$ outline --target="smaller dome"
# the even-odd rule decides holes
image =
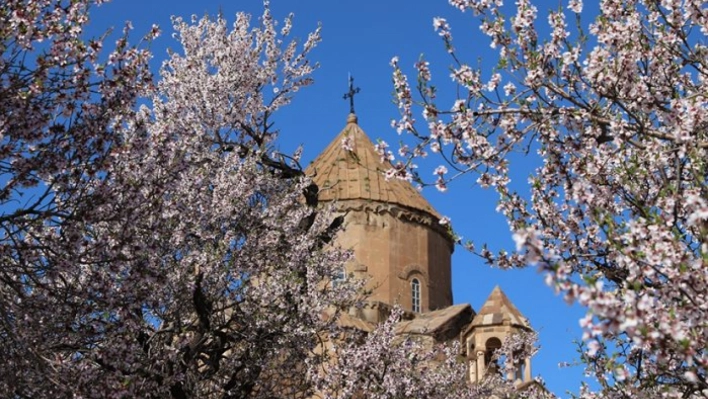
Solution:
[[[526,329],[531,329],[529,322],[514,305],[497,285],[491,293],[477,315],[474,318],[469,329],[476,327],[483,326],[500,325],[507,321],[509,325]]]

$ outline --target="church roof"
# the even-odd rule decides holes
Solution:
[[[346,313],[339,314],[339,317],[337,323],[340,327],[351,328],[369,333],[375,329],[375,325],[362,319],[358,317],[352,316]]]
[[[511,325],[530,329],[531,327],[528,321],[514,305],[497,285],[491,293],[484,304],[471,323],[470,328],[481,326],[504,324],[505,321]]]
[[[399,334],[413,334],[428,335],[433,337],[438,341],[444,341],[456,338],[467,325],[474,315],[474,311],[469,304],[458,304],[434,311],[416,314],[414,319],[400,322],[397,326],[396,331]]]
[[[306,168],[306,173],[311,176],[320,189],[319,199],[323,201],[360,199],[394,204],[425,212],[440,220],[440,216],[428,202],[409,182],[394,178],[387,180],[382,173],[392,167],[388,161],[381,163],[381,157],[376,153],[373,143],[362,129],[358,126],[356,114],[350,114],[345,127],[339,134],[313,162]],[[348,144],[349,150],[344,148],[345,139]]]

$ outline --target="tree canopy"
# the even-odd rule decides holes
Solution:
[[[312,83],[311,74],[316,67],[307,56],[321,38],[317,28],[302,44],[289,38],[292,16],[277,27],[267,4],[257,21],[240,12],[231,27],[223,15],[172,21],[181,49],[170,54],[155,77],[148,68],[149,42],[161,32],[156,26],[137,46],[130,45],[130,24],[112,49],[104,50],[104,37],[84,39],[90,9],[103,1],[11,0],[0,3],[0,173],[4,185],[0,192],[0,355],[4,361],[0,375],[0,396],[11,398],[81,397],[264,398],[312,397],[347,398],[375,395],[379,397],[479,397],[482,387],[469,387],[463,378],[466,368],[451,348],[435,347],[422,356],[410,356],[414,341],[395,338],[393,329],[400,311],[368,338],[338,325],[338,314],[362,304],[361,281],[349,280],[332,284],[352,254],[330,244],[342,221],[317,202],[318,189],[299,167],[299,154],[278,153],[271,116],[290,101],[295,92]],[[444,367],[423,367],[440,355],[447,359]],[[493,386],[512,388],[501,381]]]
[[[410,80],[397,57],[391,61],[400,118],[394,123],[400,133],[414,138],[413,145],[404,146],[392,174],[445,190],[457,179],[473,177],[478,185],[496,190],[500,198],[497,210],[506,217],[518,246],[495,255],[484,246],[466,243],[468,248],[493,265],[507,268],[538,265],[545,273],[547,283],[569,302],[578,302],[589,310],[581,325],[585,329],[580,357],[599,384],[599,392],[584,386],[581,397],[705,397],[707,393],[708,341],[708,208],[707,59],[708,10],[702,1],[601,0],[598,15],[588,26],[582,24],[583,1],[571,0],[542,18],[532,1],[520,0],[505,9],[502,1],[450,0],[451,5],[473,15],[498,56],[495,69],[486,72],[465,62],[469,55],[455,50],[451,28],[445,19],[436,18],[433,23],[451,57],[451,76],[459,94],[454,98],[438,98],[427,60],[418,60]],[[538,157],[541,165],[528,178],[528,193],[510,188],[510,156],[519,152]],[[433,173],[435,180],[427,182],[412,167],[414,158],[429,154],[439,155],[442,163]],[[393,160],[394,154],[385,146],[378,147],[382,156]]]
[[[343,220],[317,201],[318,188],[300,168],[300,153],[279,153],[273,115],[313,80],[310,53],[320,40],[319,28],[301,42],[291,38],[292,16],[276,23],[267,5],[257,21],[240,12],[231,26],[224,15],[172,21],[179,46],[153,75],[148,44],[161,32],[156,26],[134,46],[129,23],[111,49],[104,43],[107,36],[87,39],[84,31],[91,11],[101,0],[6,0],[0,4],[0,301],[0,396],[17,398],[60,397],[284,398],[288,397],[460,398],[546,396],[540,391],[517,392],[509,382],[493,376],[480,385],[466,384],[467,366],[456,345],[429,347],[394,332],[400,309],[368,335],[341,327],[338,315],[362,304],[361,280],[332,284],[352,254],[330,245]],[[464,244],[491,265],[507,268],[538,266],[553,289],[588,309],[579,353],[597,387],[583,386],[579,395],[588,398],[708,397],[708,164],[707,56],[708,8],[699,0],[602,0],[597,17],[586,27],[580,21],[583,1],[571,0],[546,16],[548,30],[540,29],[539,12],[530,0],[518,0],[511,9],[499,0],[449,0],[451,5],[474,16],[499,57],[491,72],[471,66],[455,48],[450,25],[440,17],[432,21],[452,59],[450,74],[459,95],[440,99],[426,59],[419,59],[409,80],[397,57],[392,60],[394,89],[401,115],[394,125],[406,138],[397,158],[382,141],[376,149],[395,166],[387,174],[448,190],[456,180],[469,178],[499,194],[498,210],[508,219],[517,247],[496,254],[475,243]],[[510,156],[520,152],[541,160],[528,181],[528,194],[509,185]],[[515,354],[531,347],[528,337],[513,337],[496,355],[510,368]],[[415,158],[433,154],[442,160],[428,183],[413,169]]]

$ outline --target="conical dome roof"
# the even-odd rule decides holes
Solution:
[[[509,325],[530,329],[531,327],[528,321],[514,305],[497,285],[491,293],[477,315],[474,318],[469,328],[481,326],[497,325],[504,324],[504,321],[507,321]]]
[[[345,127],[341,132],[309,166],[306,170],[307,175],[311,176],[320,189],[319,201],[367,200],[393,204],[425,212],[439,221],[440,216],[423,197],[409,182],[394,178],[387,180],[382,173],[392,167],[388,161],[382,163],[380,157],[376,152],[373,143],[362,129],[357,125],[357,118],[355,114],[350,114]],[[346,138],[350,149],[344,149],[343,142]]]

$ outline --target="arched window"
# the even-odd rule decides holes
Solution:
[[[412,309],[412,311],[417,313],[421,312],[421,290],[420,281],[415,277],[411,282]]]
[[[485,364],[491,374],[499,372],[499,366],[496,361],[493,360],[494,352],[502,346],[502,343],[500,339],[495,337],[491,337],[486,341],[485,346]]]

